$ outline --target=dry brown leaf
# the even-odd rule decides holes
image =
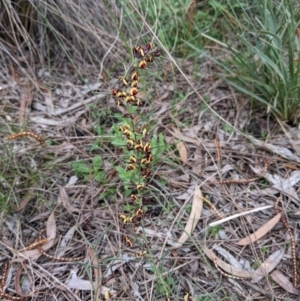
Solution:
[[[47,237],[48,240],[47,241],[42,247],[45,251],[52,247],[54,243],[54,241],[56,237],[56,223],[54,213],[52,213],[49,217],[47,221],[46,229]],[[31,250],[19,252],[20,257],[23,258],[30,258],[31,260],[35,260],[39,258],[41,255],[40,251],[38,249],[35,249]],[[15,262],[16,261],[21,261],[16,258]]]
[[[101,267],[96,253],[90,248],[88,248],[87,251],[88,256],[89,256],[93,267],[94,273],[95,285],[97,286],[94,286],[96,299],[97,301],[99,298],[99,297],[101,289],[101,284],[102,278]]]
[[[117,259],[114,260],[110,262],[106,268],[106,271],[104,275],[103,274],[103,279],[107,279],[118,269],[124,265],[131,261],[136,261],[136,256],[131,256],[126,253],[124,253]]]
[[[39,250],[35,249],[31,250],[26,251],[26,250],[19,253],[20,254],[20,258],[17,258],[12,261],[13,262],[20,262],[25,258],[30,258],[32,260],[36,260],[41,256],[41,252]]]
[[[46,211],[42,213],[39,213],[31,218],[29,221],[29,223],[30,223],[41,220],[45,220],[45,218],[47,218],[49,216],[50,212]]]
[[[182,140],[183,141],[191,143],[197,146],[200,146],[201,145],[200,141],[197,140],[189,137],[187,137],[181,133],[179,129],[175,128],[171,128],[173,129],[168,132],[178,139]]]
[[[25,260],[23,260],[23,263],[22,261],[16,271],[15,276],[15,289],[17,294],[21,296],[23,296],[23,294],[20,284],[20,279],[22,271],[24,267],[23,264]]]
[[[252,282],[255,283],[259,282],[259,281],[271,272],[280,262],[284,254],[284,250],[281,250],[279,249],[268,257],[254,273],[252,278],[253,278]]]
[[[277,224],[281,217],[281,213],[279,213],[262,226],[256,231],[250,235],[242,239],[238,242],[235,244],[241,246],[245,246],[249,244],[253,243],[257,241],[263,237],[265,235]]]
[[[235,267],[239,269],[243,269],[243,265],[232,255],[225,249],[220,246],[216,244],[214,244],[212,248],[214,251],[218,252],[218,254],[222,256],[230,265]]]
[[[66,281],[66,286],[73,289],[86,290],[93,290],[93,282],[92,284],[89,280],[85,280],[78,278],[74,278]],[[107,288],[109,287],[101,286],[100,294],[105,295],[106,295],[108,292],[111,297],[116,297],[117,293],[117,291]]]
[[[59,246],[56,252],[56,257],[63,257],[65,253],[67,250],[67,248],[66,248],[69,242],[72,238],[74,234],[78,227],[79,226],[75,225],[71,227],[62,238]]]
[[[190,198],[194,192],[194,185],[192,184],[184,193],[178,196],[176,196],[176,199],[181,200],[186,200]]]
[[[56,238],[56,222],[54,214],[54,211],[49,217],[47,221],[46,228],[47,237],[48,241],[41,247],[45,250],[47,250],[53,246],[55,238]]]
[[[216,257],[216,262],[219,267],[223,270],[229,274],[233,276],[245,278],[251,278],[253,277],[253,273],[247,272],[249,271],[239,269],[233,266],[226,263],[217,257],[214,252],[209,249],[205,246],[203,246],[202,249],[204,253],[208,256],[211,261],[215,261],[214,260]]]
[[[64,187],[60,187],[59,194],[58,203],[62,203],[62,205],[66,208],[69,213],[76,212],[81,213],[81,210],[71,205],[69,201],[69,197]]]
[[[27,205],[30,200],[34,198],[35,194],[34,196],[34,189],[31,188],[26,196],[22,198],[22,199],[18,206],[15,206],[14,209],[15,212],[19,212]]]
[[[179,152],[180,157],[182,161],[184,164],[187,163],[187,150],[185,145],[182,141],[177,144],[177,148]]]
[[[33,282],[33,278],[29,276],[28,266],[26,269],[25,266],[26,262],[28,263],[26,259],[23,259],[18,262],[20,263],[15,273],[15,290],[18,295],[25,298],[24,299],[24,300],[28,300],[28,299],[33,293],[32,291],[31,293]],[[25,270],[25,274],[27,271],[27,275],[22,275],[23,270]]]
[[[78,278],[76,274],[73,273],[70,280],[69,278],[65,283],[66,286],[72,289],[84,290],[85,291],[92,291],[94,288],[95,283],[92,282],[88,280],[84,280],[80,278]],[[108,293],[112,297],[116,297],[117,293],[118,292],[114,290],[104,286],[101,286],[100,293],[100,294],[104,295]]]
[[[65,283],[66,286],[73,289],[84,290],[84,291],[86,290],[90,291],[93,290],[93,284],[92,282],[88,280],[84,280],[80,278],[76,277],[78,276],[74,277],[72,275],[72,278],[67,280]]]
[[[300,291],[293,286],[292,282],[290,282],[288,278],[283,275],[280,271],[274,270],[270,275],[277,284],[279,285],[288,292],[292,294],[299,295],[300,293]]]
[[[201,192],[198,186],[196,185],[195,184],[194,194],[191,212],[188,220],[184,230],[179,239],[178,242],[173,245],[172,248],[173,249],[180,247],[190,236],[195,228],[200,218],[202,212],[203,202],[203,197]]]
[[[167,131],[174,137],[179,140],[193,144],[200,147],[201,147],[204,143],[206,148],[211,148],[215,149],[215,144],[214,142],[204,141],[200,139],[194,139],[187,136],[186,136],[180,132],[180,130],[176,128],[171,128],[173,129]],[[225,147],[226,145],[226,143],[224,142],[220,142],[220,147]]]

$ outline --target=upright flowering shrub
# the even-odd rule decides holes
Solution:
[[[152,44],[149,43],[143,46],[133,47],[133,53],[134,61],[128,73],[124,76],[120,77],[116,87],[111,89],[111,93],[115,100],[117,106],[123,106],[126,112],[118,118],[120,122],[115,129],[116,138],[113,143],[123,148],[124,167],[118,166],[116,167],[118,174],[124,185],[124,194],[128,199],[131,206],[126,206],[130,209],[128,213],[120,214],[124,224],[134,222],[142,217],[144,213],[143,208],[143,198],[152,175],[152,156],[151,141],[149,137],[147,126],[138,122],[138,117],[133,115],[138,113],[138,108],[143,105],[139,95],[141,89],[140,78],[141,74],[154,59],[160,55],[160,49],[153,49]],[[130,246],[129,240],[126,241]]]

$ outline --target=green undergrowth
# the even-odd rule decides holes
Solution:
[[[245,6],[239,0],[234,7],[228,0],[229,9],[223,12],[227,18],[227,24],[231,26],[232,34],[226,41],[219,40],[208,34],[202,35],[218,44],[227,58],[221,56],[220,60],[210,56],[220,67],[220,76],[237,91],[246,96],[251,102],[254,109],[264,109],[265,113],[296,125],[300,120],[300,105],[299,101],[300,93],[300,62],[299,58],[300,52],[300,31],[299,26],[300,6],[298,1],[290,0],[265,1],[260,0]]]
[[[33,200],[37,207],[41,207],[53,206],[52,202],[44,199],[42,191],[45,186],[44,179],[48,177],[49,169],[39,155],[39,148],[37,145],[37,150],[33,150],[29,153],[18,153],[13,147],[14,142],[12,143],[4,142],[2,152],[0,158],[1,169],[0,180],[1,193],[0,194],[0,210],[3,218],[7,213],[20,212],[21,215],[23,211],[18,209],[24,200],[28,199],[29,201]],[[23,146],[18,143],[18,150],[20,151]]]
[[[186,0],[180,0],[172,1],[168,0],[156,1],[134,1],[130,2],[124,1],[120,1],[125,10],[125,23],[128,23],[130,28],[138,30],[141,24],[147,23],[148,25],[144,27],[145,31],[150,26],[153,31],[166,48],[177,57],[196,60],[195,54],[188,45],[192,45],[198,49],[203,49],[207,43],[206,39],[202,37],[201,33],[206,33],[216,38],[221,39],[223,33],[221,29],[223,20],[222,10],[226,8],[226,0],[219,1],[211,0],[202,2]]]

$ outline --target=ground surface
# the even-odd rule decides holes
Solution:
[[[66,62],[50,73],[43,68],[36,68],[34,81],[29,80],[14,64],[1,65],[0,115],[2,148],[1,153],[2,169],[1,198],[8,211],[1,216],[0,263],[9,260],[8,292],[29,295],[31,300],[95,300],[110,290],[110,300],[175,300],[183,300],[187,292],[195,300],[296,300],[298,291],[292,287],[293,276],[291,240],[283,221],[277,220],[264,237],[245,246],[235,244],[242,238],[257,230],[276,215],[274,204],[279,199],[278,206],[288,221],[297,244],[299,240],[299,214],[300,148],[297,130],[282,127],[275,121],[266,117],[265,112],[252,112],[248,102],[237,95],[222,82],[214,78],[213,65],[207,60],[198,71],[188,62],[181,62],[181,68],[210,107],[205,105],[178,74],[169,72],[168,63],[161,60],[163,79],[156,84],[151,83],[151,103],[141,109],[139,118],[152,115],[148,122],[155,121],[151,132],[154,137],[162,132],[166,143],[173,146],[162,155],[150,183],[149,210],[140,223],[124,227],[120,218],[125,200],[122,190],[122,183],[116,175],[115,166],[123,164],[122,155],[111,144],[110,130],[115,121],[113,114],[119,110],[108,93],[113,81],[100,77],[97,70],[88,64],[79,68],[85,71],[81,79]],[[219,218],[213,209],[204,203],[198,222],[184,244],[178,247],[176,242],[184,231],[190,212],[201,202],[194,199],[195,184],[221,215],[226,217],[269,205],[269,209],[242,216],[213,227],[208,226]],[[230,279],[217,270],[209,255],[212,249],[216,257],[241,271],[242,276],[253,273],[265,262],[269,269],[262,277],[250,280]],[[90,164],[97,155],[104,161],[99,168],[104,179],[97,181],[93,172],[88,170],[83,176],[77,175],[72,164],[80,160]],[[38,142],[27,138],[9,141],[4,137],[21,130],[33,131],[45,139],[46,148],[42,148]],[[48,239],[42,246],[53,258],[42,255],[35,244],[28,253],[19,250],[34,243],[44,228]],[[131,239],[133,246],[127,246],[124,235]],[[218,181],[234,179],[239,182],[218,183]],[[172,75],[171,83],[165,78]],[[235,127],[229,127],[224,120]]]

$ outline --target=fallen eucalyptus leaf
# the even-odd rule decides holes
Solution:
[[[233,276],[244,278],[252,278],[253,274],[245,270],[242,270],[235,267],[226,263],[217,257],[213,251],[204,246],[202,246],[202,249],[203,251],[213,263],[216,257],[216,262],[219,267],[227,273]]]
[[[250,235],[242,239],[236,243],[236,245],[243,246],[245,246],[255,242],[262,238],[265,235],[277,224],[281,217],[281,213],[279,213],[262,226],[256,231]]]
[[[259,282],[259,281],[271,272],[280,262],[284,254],[284,250],[279,249],[268,257],[255,272],[252,278],[252,282],[255,283]]]
[[[56,222],[55,217],[53,212],[49,217],[47,221],[46,230],[47,237],[47,241],[42,247],[45,251],[49,249],[53,246],[55,238],[56,238]],[[35,260],[39,258],[41,255],[40,251],[38,249],[34,249],[32,250],[25,250],[21,252],[19,252],[19,257],[22,258],[30,258],[31,260]]]
[[[220,246],[219,246],[215,244],[214,243],[213,248],[216,251],[227,260],[230,264],[230,265],[235,267],[239,269],[242,269],[243,267],[241,263],[232,255],[226,250]]]
[[[280,271],[274,270],[270,275],[275,282],[284,289],[288,292],[292,294],[299,295],[300,293],[300,291],[296,288],[293,285],[289,280],[288,278],[283,275]]]
[[[183,142],[179,142],[177,145],[177,150],[178,148],[179,154],[181,159],[184,164],[187,163],[187,150],[185,144]]]
[[[196,226],[198,221],[199,221],[202,211],[203,203],[203,197],[201,192],[198,186],[196,185],[195,184],[194,194],[191,212],[188,220],[184,230],[179,239],[178,242],[173,245],[172,248],[173,249],[177,248],[182,246],[182,245],[191,235]]]
[[[88,280],[84,280],[78,277],[75,271],[71,271],[71,278],[67,280],[66,279],[65,285],[70,288],[75,289],[86,291],[90,291],[94,290],[96,283],[92,282]],[[117,293],[116,291],[104,286],[101,286],[100,293],[100,294],[105,295],[108,293],[109,293],[111,297],[116,297]]]
[[[99,260],[96,253],[95,253],[93,249],[89,248],[87,249],[87,253],[90,258],[92,265],[94,273],[95,285],[94,287],[96,299],[97,301],[99,298],[99,297],[101,289],[102,274],[101,267],[99,263]],[[100,290],[99,288],[100,286]]]

